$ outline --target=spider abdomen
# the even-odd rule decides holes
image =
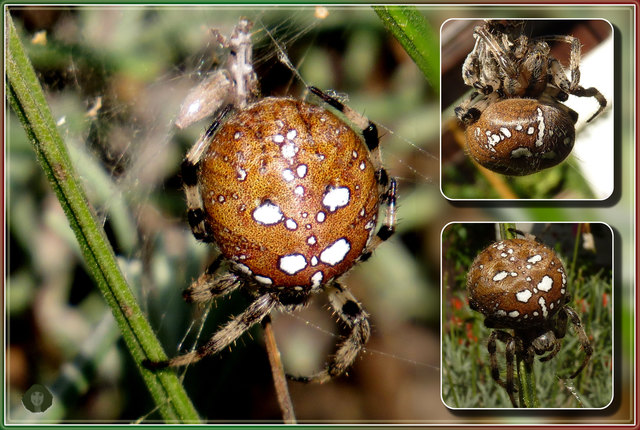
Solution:
[[[467,282],[470,306],[485,315],[488,327],[519,329],[541,325],[553,317],[565,303],[567,278],[563,265],[553,250],[533,240],[525,239],[510,239],[495,243],[484,250],[476,257],[468,273]]]
[[[545,104],[533,99],[506,99],[490,105],[483,111],[478,120],[466,128],[466,140],[468,153],[481,165],[498,173],[517,176],[526,175],[557,165],[567,157],[573,148],[575,137],[575,119],[571,114],[560,107]]]
[[[357,261],[370,239],[376,224],[379,202],[379,190],[369,152],[361,137],[335,115],[321,107],[288,98],[265,98],[235,113],[218,130],[200,164],[200,188],[205,210],[205,221],[223,254],[236,268],[263,284],[284,287],[315,288],[344,273]]]

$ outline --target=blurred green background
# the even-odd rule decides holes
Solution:
[[[607,221],[616,231],[615,281],[618,374],[621,381],[630,381],[632,349],[632,209],[633,205],[631,65],[631,16],[629,8],[579,8],[580,14],[609,19],[616,26],[620,49],[618,88],[624,89],[616,100],[618,165],[615,197],[604,204],[587,206],[546,204],[504,206],[449,203],[439,192],[439,97],[369,7],[329,7],[325,19],[314,7],[87,7],[71,8],[23,6],[9,10],[47,94],[48,101],[95,212],[104,225],[128,280],[170,357],[196,342],[201,312],[181,300],[181,290],[200,274],[214,255],[212,249],[194,240],[186,222],[184,201],[178,173],[183,155],[207,125],[205,121],[178,132],[171,125],[187,92],[226,59],[208,30],[215,27],[226,35],[242,15],[254,21],[255,64],[263,95],[302,95],[305,87],[278,59],[277,42],[286,52],[306,83],[347,95],[349,105],[380,124],[384,164],[399,181],[398,234],[378,249],[371,260],[353,270],[344,280],[372,316],[373,335],[366,349],[348,375],[324,385],[289,384],[296,414],[301,422],[389,422],[464,423],[498,419],[451,413],[440,400],[440,232],[448,222],[466,220]],[[7,115],[6,145],[7,175],[6,402],[9,422],[151,422],[159,418],[106,306],[85,270],[72,232],[34,157],[34,153],[13,113]],[[212,421],[272,422],[280,419],[260,328],[255,328],[231,349],[186,369],[184,384],[200,415]],[[275,315],[274,327],[286,370],[292,373],[309,373],[320,368],[336,341],[339,332],[321,294],[307,309],[293,316]],[[450,17],[511,16],[514,10],[443,6],[420,9],[435,31]],[[200,343],[248,302],[240,294],[213,305],[199,338]],[[34,382],[46,385],[54,394],[54,406],[36,417],[21,406],[21,396]],[[630,385],[616,384],[618,402],[601,418],[629,419]],[[553,14],[576,15],[577,8],[553,8]],[[537,16],[545,11],[517,8],[522,16]],[[560,417],[536,418],[556,422]]]

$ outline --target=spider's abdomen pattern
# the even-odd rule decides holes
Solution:
[[[467,152],[481,165],[500,174],[519,176],[531,174],[556,165],[565,159],[572,150],[575,139],[575,119],[566,111],[560,108],[542,103],[536,100],[515,98],[502,100],[487,107],[476,122],[466,128]]]
[[[540,325],[553,316],[564,304],[566,293],[566,274],[562,263],[552,249],[531,239],[509,239],[492,244],[481,252],[473,262],[467,276],[467,285],[470,307],[484,314],[487,319],[487,326],[499,328],[523,328]]]
[[[318,106],[287,98],[265,98],[233,114],[218,130],[200,164],[199,183],[205,210],[205,222],[225,257],[233,262],[235,268],[265,285],[284,287],[316,288],[348,270],[360,257],[375,228],[379,202],[379,190],[369,152],[361,137],[334,114]]]

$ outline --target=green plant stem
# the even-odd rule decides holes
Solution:
[[[439,92],[439,82],[440,76],[438,39],[427,20],[420,13],[416,7],[412,6],[373,6],[374,10],[378,15],[387,29],[392,33],[420,69],[435,92]]]
[[[516,228],[516,224],[514,223],[500,223],[499,225],[500,235],[500,239],[502,240],[513,239],[517,237],[517,233],[515,232]]]
[[[575,271],[576,269],[577,259],[582,230],[582,224],[578,223],[577,226],[576,239],[575,237],[574,246],[572,260],[570,270],[570,274],[572,274],[574,280],[576,275]]]
[[[516,357],[517,373],[519,385],[519,396],[520,406],[529,408],[534,407],[539,407],[539,402],[536,394],[535,375],[533,365],[529,366],[522,358],[521,354],[516,353]],[[499,223],[500,238],[503,240],[516,238],[517,234],[515,231],[517,230],[515,223]]]
[[[41,87],[31,64],[24,51],[12,19],[8,15],[7,20],[8,39],[6,59],[8,83],[8,97],[12,108],[20,119],[36,153],[37,158],[58,198],[78,241],[89,272],[111,308],[124,339],[155,402],[160,413],[165,421],[197,423],[199,419],[190,399],[173,371],[151,372],[143,368],[140,363],[143,359],[162,360],[166,358],[163,350],[148,322],[143,315],[131,290],[126,282],[104,231],[97,222],[86,199],[84,190],[76,177],[66,148],[58,132]]]
[[[525,361],[518,357],[517,362],[517,369],[519,384],[519,399],[521,407],[532,408],[536,408],[540,407],[539,401],[537,398],[536,392],[535,375],[533,369],[533,365],[527,365]]]

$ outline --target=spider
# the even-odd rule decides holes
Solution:
[[[608,102],[595,87],[583,88],[580,84],[580,40],[574,37],[557,35],[538,38],[529,38],[522,33],[524,21],[485,20],[485,24],[474,28],[475,45],[465,60],[462,70],[462,76],[465,83],[475,89],[461,105],[455,108],[455,114],[465,127],[468,153],[481,165],[496,172],[508,175],[527,175],[558,164],[568,156],[572,149],[575,139],[575,124],[578,118],[577,113],[560,102],[567,101],[569,95],[581,97],[593,97],[599,102],[599,108],[586,122],[590,122],[603,111]],[[569,79],[559,61],[551,55],[547,40],[566,42],[570,45]]]
[[[555,357],[561,348],[561,339],[565,337],[569,320],[571,321],[585,354],[582,364],[569,378],[575,378],[586,366],[593,352],[590,342],[578,314],[566,304],[570,300],[566,290],[567,277],[562,263],[552,249],[534,240],[533,236],[528,235],[523,239],[519,238],[504,240],[491,245],[478,254],[468,271],[467,282],[470,307],[485,316],[485,326],[493,329],[488,341],[492,377],[501,386],[505,388],[514,407],[518,407],[515,399],[514,366],[514,356],[532,367],[535,355],[541,355],[540,361],[547,361]],[[498,340],[506,344],[506,382],[500,378],[496,345]],[[512,334],[502,329],[513,329]]]
[[[193,351],[165,361],[145,361],[146,367],[154,369],[186,365],[223,350],[251,327],[275,310],[293,311],[305,305],[314,294],[327,290],[330,304],[349,331],[324,369],[311,376],[291,377],[304,382],[324,382],[343,373],[351,365],[370,336],[368,314],[339,279],[357,263],[368,259],[376,247],[395,232],[396,182],[381,165],[378,132],[375,124],[317,88],[309,87],[311,93],[343,114],[360,132],[355,131],[344,121],[322,107],[295,99],[270,97],[254,100],[247,88],[255,87],[253,68],[232,62],[228,70],[245,71],[232,79],[237,101],[223,108],[213,123],[187,154],[181,167],[188,209],[188,220],[195,239],[217,245],[221,253],[209,267],[182,295],[189,302],[202,303],[239,289],[247,291],[253,299],[245,311],[234,317],[214,334],[208,342]],[[231,47],[234,61],[250,59],[250,22],[241,19],[227,45]],[[386,206],[385,220],[376,232],[379,206]],[[232,51],[240,46],[244,49],[244,56]],[[243,93],[238,97],[239,81]]]

